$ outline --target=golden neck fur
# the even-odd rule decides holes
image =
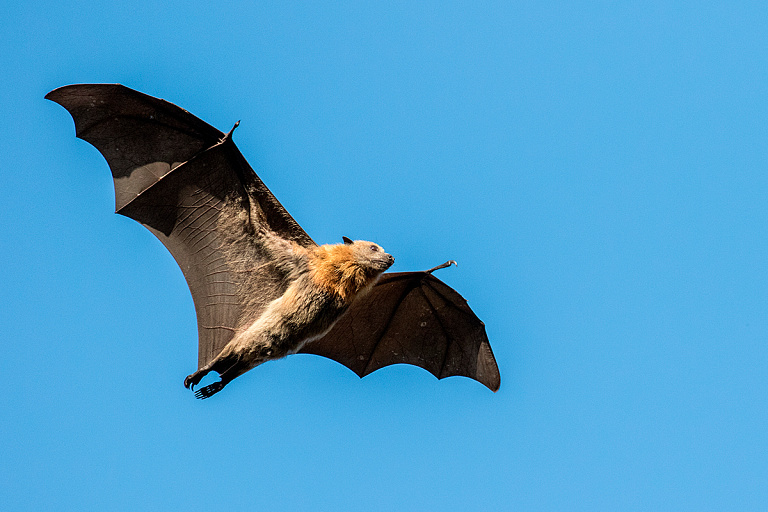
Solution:
[[[324,245],[316,247],[310,253],[310,262],[309,266],[313,282],[320,287],[330,293],[338,296],[345,302],[350,302],[359,294],[374,284],[380,272],[362,264],[356,257],[352,245]]]

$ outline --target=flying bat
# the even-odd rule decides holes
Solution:
[[[114,179],[116,212],[138,221],[160,239],[178,263],[189,286],[196,309],[198,330],[198,370],[187,376],[183,384],[192,391],[209,372],[217,372],[220,380],[195,391],[196,398],[209,398],[235,378],[262,363],[296,353],[310,353],[336,360],[362,377],[384,366],[403,362],[425,368],[439,379],[455,375],[473,378],[495,392],[500,386],[500,375],[483,324],[457,292],[432,275],[434,271],[451,265],[451,261],[426,271],[385,273],[395,260],[375,243],[343,237],[342,244],[316,245],[258,177],[231,139],[236,125],[225,134],[176,105],[117,84],[77,84],[54,89],[45,97],[63,106],[73,117],[77,136],[95,146],[107,160]]]

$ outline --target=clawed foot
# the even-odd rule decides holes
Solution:
[[[184,383],[185,387],[195,392],[195,396],[200,399],[205,399],[215,394],[225,387],[231,380],[243,372],[238,370],[237,361],[231,363],[228,369],[222,371],[222,361],[217,359],[211,363],[199,369],[185,378]],[[220,382],[215,382],[196,391],[194,389],[203,379],[207,375],[212,372],[218,373],[220,378]],[[223,362],[228,363],[225,359]]]
[[[201,399],[208,398],[223,389],[228,381],[227,379],[212,383],[196,391],[193,388],[200,383],[200,381],[211,371],[208,369],[201,369],[185,378],[184,383],[185,387],[195,392],[196,398]]]
[[[209,365],[191,374],[186,377],[184,381],[184,386],[193,391],[195,386],[211,371]]]
[[[210,384],[200,389],[195,392],[195,397],[199,399],[205,399],[215,394],[225,387],[225,383],[221,381]]]
[[[194,386],[198,384],[202,377],[203,376],[198,376],[199,371],[187,376],[184,380],[184,385],[187,389],[194,390]]]

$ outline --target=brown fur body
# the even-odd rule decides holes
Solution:
[[[210,363],[185,379],[185,386],[193,388],[210,371],[218,372],[222,380],[196,391],[199,397],[205,398],[221,390],[229,381],[266,361],[280,358],[298,351],[309,341],[325,334],[348,308],[354,299],[370,289],[383,271],[390,267],[394,259],[379,246],[370,242],[345,240],[344,244],[318,246],[308,249],[263,233],[262,239],[275,257],[274,261],[284,269],[289,283],[281,296],[269,303],[258,318],[249,325],[241,326],[232,339]]]

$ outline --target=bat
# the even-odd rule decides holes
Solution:
[[[461,295],[432,275],[434,271],[455,264],[452,260],[426,271],[385,273],[395,260],[375,243],[343,237],[343,244],[317,245],[270,192],[234,144],[232,135],[239,122],[225,134],[176,105],[117,84],[78,84],[57,88],[45,96],[64,107],[74,119],[77,136],[95,146],[107,160],[114,179],[116,212],[140,222],[165,245],[182,270],[194,300],[198,329],[198,369],[183,382],[199,398],[209,398],[237,377],[264,362],[296,353],[316,354],[340,362],[362,377],[382,367],[399,363],[421,366],[440,379],[450,376],[467,376],[495,391],[500,387],[500,375],[484,326]],[[210,371],[218,374],[220,380],[197,390],[193,389]]]

